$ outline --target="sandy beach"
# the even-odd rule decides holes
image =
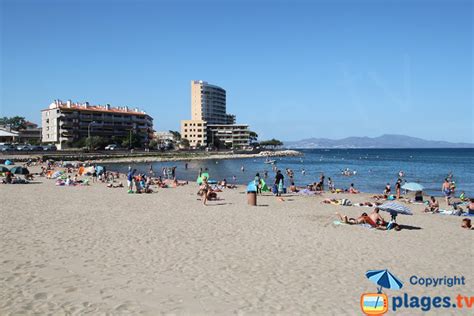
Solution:
[[[366,270],[387,268],[405,283],[401,291],[386,290],[388,295],[433,296],[471,295],[474,283],[474,232],[461,229],[461,217],[426,214],[422,213],[423,205],[410,205],[415,216],[398,216],[398,222],[406,227],[401,231],[380,231],[357,226],[334,224],[335,212],[355,217],[372,209],[321,204],[323,198],[348,198],[354,202],[370,201],[369,194],[350,195],[325,193],[321,196],[286,195],[283,203],[271,195],[258,196],[258,207],[247,206],[245,188],[227,189],[219,195],[220,199],[205,206],[198,200],[196,183],[176,188],[160,189],[151,194],[127,194],[125,188],[107,188],[105,184],[93,183],[89,186],[56,187],[54,181],[38,177],[33,185],[0,185],[2,200],[0,216],[0,315],[36,314],[45,315],[120,314],[227,315],[232,314],[255,315],[269,314],[292,315],[361,315],[359,299],[363,292],[376,292],[376,286],[365,277]],[[414,275],[424,277],[465,276],[466,285],[431,287],[410,284],[408,280]],[[469,310],[439,309],[430,312],[438,315],[469,314]],[[400,309],[400,315],[424,314],[420,309]]]

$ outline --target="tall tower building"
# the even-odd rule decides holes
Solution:
[[[191,83],[191,116],[192,120],[200,120],[205,121],[209,124],[235,124],[235,116],[226,113],[226,91],[222,88],[215,85],[208,84],[207,82],[200,80],[193,80]]]
[[[242,124],[235,124],[236,120],[235,115],[226,114],[226,91],[220,87],[209,84],[204,81],[193,80],[191,83],[191,120],[181,120],[181,134],[182,138],[187,139],[191,148],[213,147],[216,148],[244,148],[250,145],[250,137],[248,125]]]

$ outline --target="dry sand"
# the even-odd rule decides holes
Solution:
[[[93,184],[88,187],[56,187],[53,180],[39,179],[39,184],[17,185],[0,185],[2,200],[0,218],[0,314],[145,314],[274,314],[351,315],[360,314],[359,299],[362,292],[375,292],[377,287],[364,276],[366,270],[387,268],[406,284],[401,291],[387,291],[387,295],[472,295],[474,282],[474,232],[460,229],[461,217],[421,214],[422,205],[411,206],[415,216],[399,216],[398,222],[413,227],[399,232],[368,229],[359,226],[333,225],[335,211],[356,217],[370,208],[321,205],[322,197],[286,196],[284,203],[269,195],[258,198],[259,207],[247,206],[243,187],[218,194],[223,199],[204,206],[197,200],[195,184],[171,189],[161,189],[155,194],[127,194],[125,189],[109,189],[103,184]],[[408,279],[413,275],[428,277],[465,276],[466,286],[430,288],[410,285]],[[368,200],[367,196],[362,194],[348,197],[354,202]],[[403,309],[400,315],[422,314],[421,310]],[[441,309],[432,313],[444,315],[460,311]],[[325,193],[324,197],[343,196]]]

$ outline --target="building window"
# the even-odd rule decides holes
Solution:
[[[187,125],[187,123],[184,123],[185,128]]]

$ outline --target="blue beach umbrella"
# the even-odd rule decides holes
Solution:
[[[401,289],[403,287],[403,283],[399,280],[392,274],[386,269],[384,270],[370,270],[366,272],[366,277],[371,281],[376,284],[380,286],[377,293],[381,293],[382,288],[386,288],[390,289],[397,290]]]
[[[399,214],[408,215],[413,215],[413,214],[409,208],[405,206],[398,203],[392,202],[387,202],[382,205],[378,206],[379,209],[390,213],[392,220],[395,220],[397,215]]]
[[[419,184],[414,182],[409,182],[411,183],[405,183],[401,188],[408,191],[423,191],[424,189],[424,187],[423,186]]]
[[[12,174],[17,174],[26,175],[30,173],[28,169],[24,167],[18,166],[11,168],[10,171]]]
[[[386,288],[395,290],[399,290],[403,287],[403,283],[399,280],[392,274],[386,269],[384,270],[370,270],[366,272],[366,277],[371,281],[379,286],[378,293],[382,293],[382,288]],[[377,306],[379,300],[378,296],[376,301],[375,306]]]
[[[257,190],[257,188],[254,181],[250,181],[252,182],[249,182],[247,188],[247,192],[256,192]]]

